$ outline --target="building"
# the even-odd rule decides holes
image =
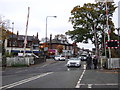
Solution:
[[[48,52],[48,56],[53,57],[56,55],[59,55],[59,53],[57,49],[58,46],[61,45],[63,47],[62,54],[63,55],[67,57],[73,56],[74,55],[78,55],[78,49],[80,48],[78,48],[76,43],[71,44],[67,41],[56,38],[54,39],[49,39],[51,40],[47,42]],[[46,43],[42,43],[39,45],[43,46],[41,45],[46,46],[44,44]]]
[[[11,53],[11,52],[15,54],[13,55],[18,55],[18,53],[23,53],[24,51],[24,43],[25,35],[19,35],[18,31],[16,36],[14,33],[13,35],[9,35],[7,39],[5,41],[5,51]],[[41,52],[39,50],[39,46],[40,40],[38,38],[38,32],[36,36],[32,35],[34,36],[27,36],[26,52],[27,53],[33,53],[37,54]]]

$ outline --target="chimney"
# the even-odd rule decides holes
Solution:
[[[38,37],[38,31],[37,33],[37,39]]]
[[[19,31],[17,31],[17,38],[19,34]]]

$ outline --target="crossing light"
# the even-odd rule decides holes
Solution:
[[[120,46],[119,45],[119,41],[117,40],[109,40],[111,41],[106,41],[106,48],[110,47],[111,48],[119,48]]]
[[[118,45],[117,41],[109,41],[108,43],[108,47],[118,47]]]

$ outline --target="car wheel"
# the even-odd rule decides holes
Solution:
[[[66,66],[69,68],[71,66]]]

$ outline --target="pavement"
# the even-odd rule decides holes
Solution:
[[[36,64],[28,66],[29,67],[33,67],[46,65],[52,64],[58,62],[52,59],[47,59],[46,62],[43,62],[39,64]],[[2,67],[2,71],[10,70],[11,69],[22,68],[26,68],[26,66],[20,66],[22,67],[18,66],[20,67]]]
[[[47,59],[46,62],[45,62],[38,64],[31,65],[28,67],[33,67],[47,65],[52,64],[57,62],[59,62],[52,59]],[[96,70],[100,72],[111,73],[120,73],[120,68],[116,69],[98,69]],[[24,67],[6,67],[4,68],[3,66],[2,71],[10,70],[9,69],[22,68],[26,68],[26,66],[22,66]]]

